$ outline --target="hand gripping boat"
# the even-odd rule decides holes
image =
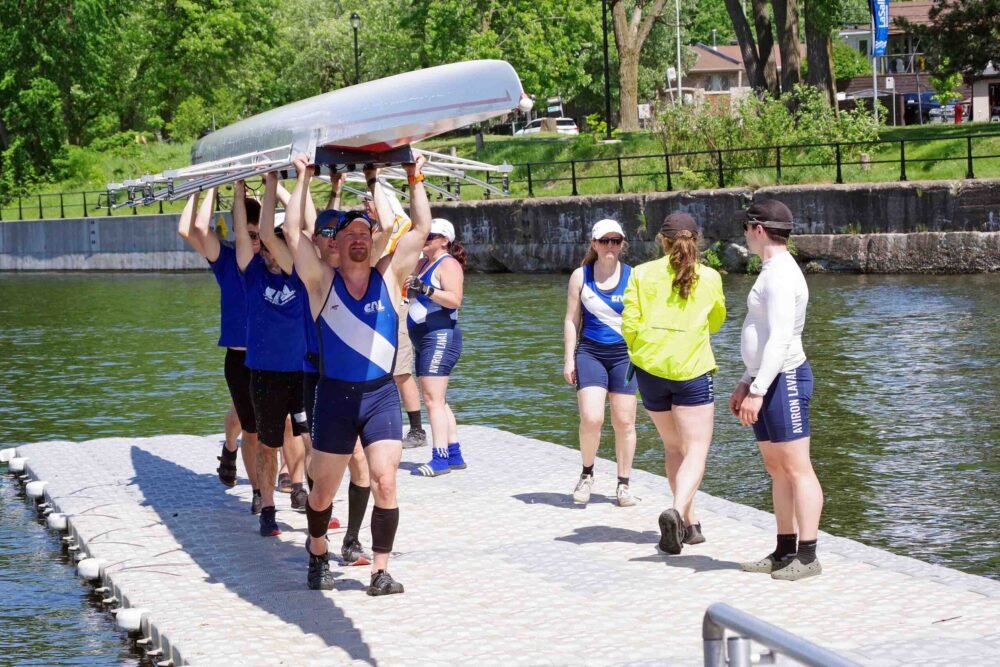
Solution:
[[[182,198],[198,191],[275,171],[290,171],[295,155],[303,152],[311,162],[329,170],[354,172],[365,164],[394,165],[412,161],[411,143],[520,109],[526,111],[532,107],[512,66],[501,60],[481,60],[451,64],[414,71],[352,86],[289,104],[251,117],[204,136],[192,148],[192,166],[107,186],[114,206],[132,206]],[[468,176],[466,170],[509,173],[509,165],[495,166],[422,150],[428,160],[425,174],[467,179],[500,194],[507,194],[491,184]],[[401,168],[382,172],[389,179],[403,177]],[[127,190],[127,202],[114,202],[116,192]],[[359,174],[351,180],[364,180]]]

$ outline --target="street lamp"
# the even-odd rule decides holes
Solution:
[[[603,43],[604,56],[605,111],[606,133],[606,140],[612,140],[611,110],[610,89],[609,64],[608,33],[607,0],[602,0]]]
[[[353,30],[354,46],[355,70],[355,85],[357,85],[360,81],[359,56],[358,43],[358,33],[361,23],[361,18],[358,13],[352,12],[350,19],[350,24]]]

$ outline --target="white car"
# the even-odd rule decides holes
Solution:
[[[574,135],[579,135],[579,129],[575,121],[571,118],[554,118],[556,125],[556,131],[559,134]],[[543,120],[543,118],[537,118],[515,132],[515,136],[540,133]]]

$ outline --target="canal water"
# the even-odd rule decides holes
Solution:
[[[813,407],[813,456],[826,497],[822,529],[897,553],[1000,580],[1000,276],[870,276],[810,275],[811,300],[804,344],[817,378]],[[229,401],[222,375],[223,350],[217,349],[218,291],[208,272],[196,274],[49,274],[0,276],[0,444],[172,433],[218,434]],[[461,318],[465,348],[448,395],[459,420],[575,447],[577,423],[574,390],[561,379],[563,313],[567,275],[469,276]],[[87,605],[87,591],[57,554],[58,540],[34,520],[9,477],[0,479],[0,664],[134,664],[106,617]],[[719,364],[716,430],[703,491],[769,511],[769,485],[750,430],[742,428],[725,410],[727,395],[742,372],[738,342],[751,277],[726,276],[725,285],[729,317],[713,344]],[[662,450],[651,423],[639,408],[637,467],[662,474]],[[579,470],[568,468],[563,491],[571,492]],[[600,455],[613,458],[609,423]],[[464,443],[473,466],[476,443]],[[662,504],[665,498],[649,497],[644,502]]]

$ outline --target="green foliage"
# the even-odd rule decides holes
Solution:
[[[746,274],[759,274],[762,267],[762,261],[759,255],[749,255],[746,266]]]
[[[844,82],[859,76],[871,75],[871,64],[867,57],[854,48],[839,39],[834,39],[833,46],[834,76],[836,81]]]
[[[702,263],[709,267],[721,272],[724,268],[722,259],[723,251],[722,242],[716,241],[702,252]]]
[[[905,28],[917,37],[935,69],[941,68],[947,71],[973,75],[984,70],[991,61],[995,66],[1000,60],[1000,0],[935,0],[929,14],[929,25],[916,25],[903,21]]]
[[[861,232],[861,227],[860,223],[855,222],[844,226],[838,229],[838,233],[842,234],[853,235],[859,235]]]
[[[180,103],[174,115],[173,121],[166,126],[172,137],[183,140],[188,140],[200,137],[203,132],[211,128],[213,123],[212,113],[207,107],[205,100],[197,95],[193,95]]]
[[[931,86],[935,91],[935,95],[932,96],[933,99],[943,105],[951,104],[953,101],[961,99],[962,95],[959,89],[962,83],[962,73],[948,70],[948,60],[942,63],[942,67],[937,70],[929,77]]]

